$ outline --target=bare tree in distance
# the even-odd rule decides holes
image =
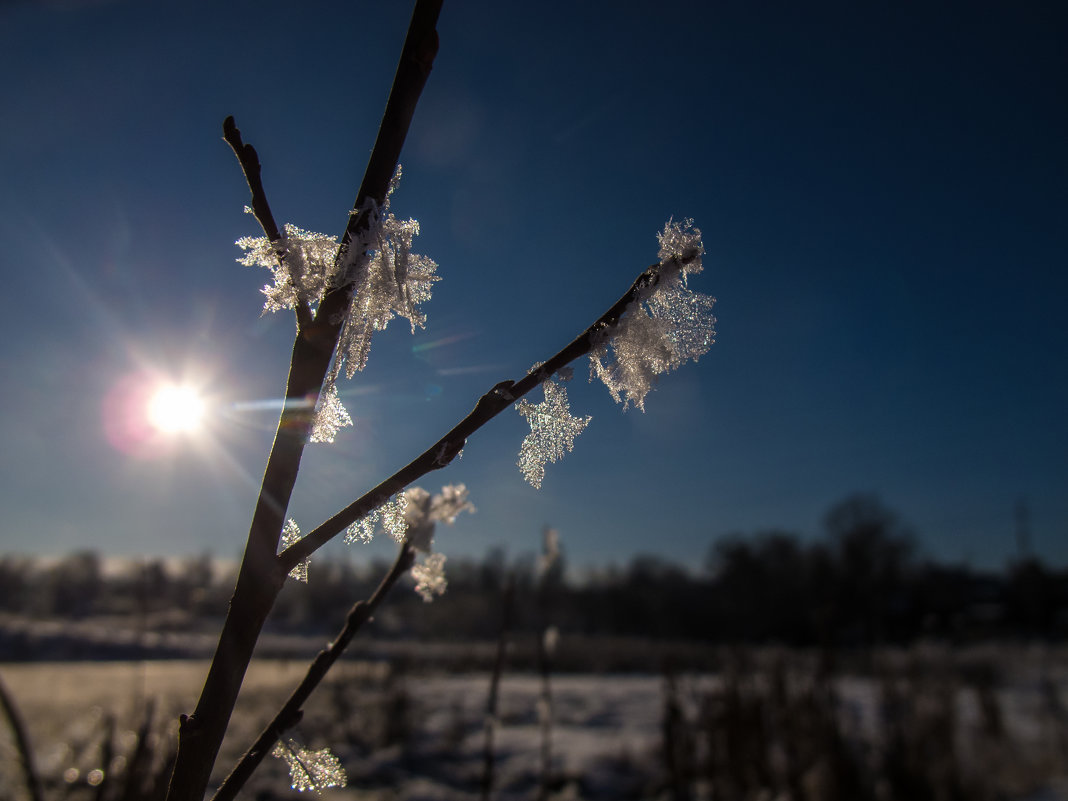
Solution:
[[[303,536],[286,516],[304,448],[309,441],[331,441],[338,428],[351,422],[334,388],[343,373],[349,377],[366,363],[371,334],[395,316],[405,316],[415,328],[425,322],[417,303],[428,300],[437,265],[409,251],[418,223],[397,221],[388,211],[391,187],[399,177],[398,162],[407,131],[439,46],[436,26],[442,0],[417,0],[374,148],[340,242],[288,225],[279,228],[268,203],[256,150],[244,141],[232,117],[224,122],[224,137],[236,153],[252,193],[251,208],[266,237],[242,240],[247,264],[262,264],[273,272],[276,285],[265,289],[267,310],[292,308],[297,324],[283,408],[263,478],[230,606],[195,711],[181,719],[178,749],[167,797],[172,801],[199,801],[204,797],[238,694],[264,622],[288,576],[306,580],[307,559],[319,548],[345,531],[347,539],[369,539],[377,521],[402,542],[396,560],[372,598],[354,604],[336,640],[315,658],[301,683],[221,787],[216,798],[233,798],[269,751],[289,762],[295,786],[320,788],[344,779],[331,754],[307,751],[282,736],[300,720],[304,702],[401,575],[412,568],[427,598],[444,588],[440,555],[431,555],[413,569],[417,549],[428,551],[434,521],[448,521],[469,506],[463,487],[447,487],[436,497],[409,485],[432,471],[448,466],[472,434],[513,404],[532,426],[520,450],[519,467],[527,482],[540,487],[546,463],[559,460],[590,419],[571,416],[564,385],[574,360],[589,355],[591,375],[603,381],[616,401],[644,409],[644,398],[658,376],[702,355],[714,341],[713,299],[689,290],[686,277],[702,270],[700,233],[689,221],[667,224],[660,236],[660,256],[607,311],[566,346],[516,379],[499,382],[478,398],[472,411],[416,458]],[[536,405],[523,397],[540,385],[545,399]]]

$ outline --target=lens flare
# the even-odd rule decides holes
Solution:
[[[149,400],[147,412],[149,422],[162,433],[174,434],[189,433],[199,429],[203,421],[205,408],[203,400],[195,389],[181,385],[164,385],[157,389]]]

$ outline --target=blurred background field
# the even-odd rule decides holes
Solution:
[[[721,799],[1068,799],[1068,651],[1054,647],[983,646],[955,649],[930,644],[908,648],[848,651],[719,648],[701,653],[708,670],[687,669],[683,650],[649,641],[619,641],[583,644],[590,654],[614,650],[617,663],[640,662],[629,650],[660,660],[660,671],[567,673],[551,675],[550,775],[542,776],[541,760],[545,687],[537,672],[505,670],[495,720],[493,797],[511,799],[546,798]],[[425,661],[405,660],[398,645],[389,661],[344,661],[306,707],[303,721],[291,734],[309,748],[331,747],[349,773],[349,788],[325,791],[328,798],[479,798],[490,673],[486,666],[492,647],[475,648],[465,661],[473,670],[454,672],[455,654],[435,669]],[[180,713],[191,709],[208,663],[201,660],[2,664],[0,674],[24,714],[50,798],[117,799],[141,739],[151,752],[151,769],[164,772]],[[303,674],[300,660],[269,660],[254,663],[224,747],[219,781]],[[281,759],[267,759],[243,797],[263,799],[296,797]],[[2,734],[4,797],[21,798],[16,756],[7,731]]]
[[[312,698],[292,736],[295,748],[332,749],[349,775],[348,788],[325,791],[337,799],[479,799],[487,764],[492,764],[494,799],[663,799],[667,801],[994,801],[1068,800],[1068,574],[1021,550],[1000,572],[933,561],[917,549],[907,526],[873,496],[857,495],[831,508],[823,540],[775,531],[717,539],[702,565],[680,565],[655,556],[638,555],[625,564],[574,571],[562,556],[549,565],[531,553],[450,559],[447,592],[428,605],[402,580]],[[27,726],[48,799],[151,800],[161,793],[180,715],[193,709],[233,586],[233,565],[211,558],[114,560],[81,551],[60,559],[0,556],[0,675]],[[314,559],[309,584],[287,582],[262,636],[214,777],[219,782],[300,680],[309,660],[335,635],[353,601],[368,596],[388,566],[380,561]],[[268,758],[243,794],[262,800],[295,797],[284,761]],[[6,727],[0,735],[0,772],[9,798],[24,799],[15,743]],[[506,607],[509,612],[499,702],[490,713],[490,686]]]

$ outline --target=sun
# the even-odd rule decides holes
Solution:
[[[147,413],[149,421],[159,432],[166,434],[186,434],[195,432],[202,427],[204,420],[205,402],[196,389],[185,385],[169,384],[158,387],[151,396],[148,403]]]

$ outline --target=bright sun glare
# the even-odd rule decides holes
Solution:
[[[187,386],[177,385],[167,385],[159,388],[150,399],[148,409],[148,418],[154,427],[164,433],[172,434],[193,432],[200,428],[204,417],[204,402],[197,391]]]

